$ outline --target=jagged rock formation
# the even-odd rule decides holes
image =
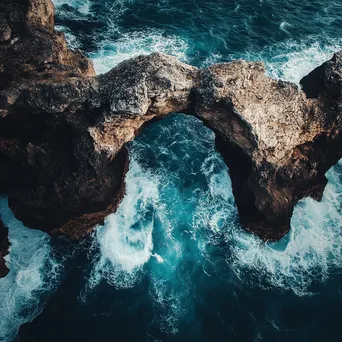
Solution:
[[[180,112],[195,115],[215,132],[217,147],[224,157],[230,169],[234,193],[243,226],[265,239],[275,240],[281,238],[289,229],[293,208],[297,201],[305,196],[321,197],[326,181],[324,174],[342,156],[341,91],[342,54],[336,54],[333,59],[314,71],[302,81],[304,92],[294,84],[273,80],[265,75],[265,68],[261,63],[238,61],[217,65],[201,70],[180,62],[173,57],[162,54],[143,56],[123,62],[106,74],[96,77],[91,64],[81,53],[68,50],[63,35],[53,30],[53,7],[50,0],[6,0],[0,7],[0,191],[9,193],[9,203],[17,217],[30,227],[42,229],[52,234],[66,234],[73,238],[80,238],[116,208],[124,193],[123,180],[129,164],[125,144],[137,135],[145,123],[156,117],[162,117],[171,112]]]
[[[223,155],[230,169],[234,193],[242,222],[246,228],[267,240],[278,240],[290,229],[290,220],[294,206],[302,197],[310,196],[320,200],[327,181],[325,175],[328,169],[342,157],[341,112],[339,105],[341,101],[334,96],[331,89],[333,80],[341,87],[340,78],[342,63],[341,54],[336,54],[332,60],[324,65],[330,65],[310,74],[309,84],[316,84],[320,78],[326,77],[325,83],[328,88],[325,92],[319,92],[320,98],[307,98],[306,94],[295,85],[288,82],[277,81],[265,76],[265,70],[263,64],[240,61],[211,67],[201,72],[201,86],[194,91],[199,94],[196,102],[195,113],[215,131],[218,148]],[[326,70],[331,71],[328,76]]]

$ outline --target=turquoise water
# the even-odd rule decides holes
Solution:
[[[180,59],[196,66],[205,66],[215,62],[229,61],[238,58],[265,61],[271,75],[296,82],[315,67],[327,59],[342,47],[342,39],[340,34],[342,27],[342,2],[334,0],[288,0],[284,1],[272,0],[159,0],[155,1],[127,0],[54,0],[57,7],[57,24],[66,31],[70,44],[88,53],[94,61],[98,73],[107,71],[122,60],[140,54],[146,54],[155,51],[162,51],[176,56]]]
[[[306,198],[296,206],[290,233],[277,243],[267,244],[247,233],[240,227],[227,167],[215,149],[213,133],[195,118],[183,115],[170,115],[165,119],[148,126],[130,146],[130,169],[126,177],[127,193],[117,212],[107,217],[105,224],[97,228],[93,235],[81,244],[74,245],[64,238],[52,239],[43,233],[25,228],[13,216],[4,197],[0,200],[0,209],[5,223],[9,226],[12,245],[8,259],[11,269],[9,275],[0,281],[0,340],[9,341],[14,339],[20,326],[20,341],[289,341],[341,341],[342,265],[342,161],[327,173],[329,181],[321,203]],[[284,1],[156,1],[55,1],[57,8],[57,25],[67,33],[69,44],[82,48],[93,60],[98,72],[104,72],[122,60],[137,54],[161,51],[173,54],[185,61],[201,67],[215,61],[228,61],[237,57],[263,60],[272,76],[296,82],[305,74],[341,48],[340,36],[342,7],[339,2],[315,1],[306,2]]]

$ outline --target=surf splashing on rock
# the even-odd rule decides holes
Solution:
[[[130,168],[126,176],[126,194],[116,213],[109,215],[106,219],[104,225],[97,228],[95,242],[99,246],[101,255],[95,263],[89,282],[90,288],[94,288],[98,283],[104,279],[117,288],[127,288],[132,287],[138,278],[144,264],[148,262],[151,257],[153,248],[152,235],[153,228],[156,212],[159,205],[158,177],[149,175],[148,172],[144,172],[139,164],[135,161],[131,159]]]
[[[244,232],[230,231],[225,238],[234,244],[232,258],[228,258],[227,262],[231,264],[238,277],[251,279],[250,285],[257,284],[266,288],[273,287],[283,290],[292,290],[297,296],[312,295],[316,294],[311,286],[316,282],[323,282],[337,273],[341,272],[342,258],[342,208],[341,204],[342,192],[342,160],[330,170],[327,175],[329,182],[326,188],[321,202],[308,198],[297,204],[291,222],[291,232],[277,243],[264,243],[257,238]],[[254,277],[248,278],[251,273]]]
[[[150,281],[149,294],[153,306],[157,314],[151,323],[166,333],[177,334],[179,321],[191,307],[190,299],[191,289],[189,276],[184,270],[184,262],[196,263],[202,257],[198,254],[191,224],[196,198],[191,199],[194,181],[201,172],[201,158],[193,160],[188,152],[193,149],[199,156],[203,155],[203,144],[207,145],[208,136],[213,140],[213,133],[208,130],[202,131],[202,137],[192,145],[189,133],[191,137],[204,127],[202,123],[191,117],[183,117],[189,126],[180,121],[171,119],[171,126],[152,126],[153,134],[158,134],[154,145],[150,145],[149,140],[139,139],[131,144],[131,157],[130,168],[126,177],[126,194],[116,213],[109,216],[104,225],[97,229],[95,244],[99,245],[99,254],[88,281],[86,292],[96,290],[96,286],[104,281],[118,289],[130,288],[135,286],[145,278]],[[170,133],[175,139],[167,146],[162,142],[165,137],[169,138]],[[184,165],[177,162],[180,155],[183,160],[189,160]],[[188,177],[183,177],[183,172],[189,172]],[[81,294],[86,301],[87,295]],[[170,173],[170,167],[174,172]]]
[[[202,195],[195,212],[194,228],[202,234],[195,237],[199,242],[199,247],[209,264],[211,256],[208,250],[212,252],[212,245],[220,245],[220,234],[223,234],[226,245],[224,246],[227,268],[231,268],[237,277],[244,282],[248,282],[250,286],[259,286],[265,288],[273,288],[292,291],[299,296],[310,295],[314,294],[311,289],[313,283],[325,281],[336,273],[341,271],[342,266],[342,201],[342,160],[327,173],[328,183],[321,202],[308,198],[297,204],[291,222],[291,232],[277,243],[266,243],[241,228],[237,219],[238,214],[235,205],[229,176],[223,165],[213,173],[213,165],[205,165],[204,170],[207,177],[209,189]],[[206,229],[210,229],[215,235],[209,235],[202,232]],[[218,160],[218,166],[223,162]]]
[[[232,54],[228,58],[219,53],[213,53],[202,62],[201,67],[207,67],[215,63],[228,62],[238,59],[242,59],[252,61],[260,61],[264,63],[267,71],[267,75],[275,79],[280,79],[298,84],[301,79],[317,67],[332,57],[334,53],[342,49],[342,39],[338,38],[329,38],[322,35],[308,37],[299,42],[290,38],[280,43],[272,44],[261,50],[257,48],[248,48],[242,52]]]
[[[126,59],[133,58],[140,55],[147,55],[156,52],[161,52],[172,55],[185,62],[187,59],[187,51],[188,47],[186,41],[174,35],[166,35],[162,30],[153,30],[147,30],[139,32],[133,32],[122,34],[118,40],[114,43],[107,41],[102,42],[100,49],[96,52],[88,54],[93,61],[96,73],[98,74],[105,73],[118,64]]]
[[[58,9],[64,5],[67,5],[72,7],[78,12],[81,14],[86,15],[90,13],[90,9],[91,3],[89,0],[74,0],[70,1],[66,0],[53,0],[53,2],[56,8]]]
[[[120,25],[120,20],[123,15],[128,9],[130,4],[135,2],[132,0],[118,0],[111,2],[104,2],[101,11],[102,16],[104,11],[110,13],[106,19],[106,24],[107,28],[105,32],[101,32],[101,39],[97,44],[98,46],[96,51],[89,52],[89,57],[93,60],[95,70],[98,75],[108,71],[124,60],[135,57],[139,55],[147,55],[156,52],[161,52],[172,55],[183,61],[187,61],[187,54],[188,46],[186,40],[176,35],[166,33],[163,29],[149,28],[141,30],[125,32]],[[63,0],[53,0],[57,10],[57,15],[61,18],[62,24],[56,26],[57,29],[65,33],[67,42],[70,48],[76,49],[82,47],[78,39],[67,26],[63,25],[63,19],[67,21],[71,19],[75,20],[96,21],[96,12],[91,11],[94,4],[90,1],[81,1],[77,0],[70,2]],[[70,7],[73,9],[71,12]]]
[[[151,259],[152,251],[164,259],[162,264],[155,262],[153,273],[169,264],[174,268],[182,261],[185,246],[197,249],[201,257],[209,262],[214,245],[219,245],[224,239],[228,253],[225,254],[225,261],[234,271],[237,277],[249,281],[252,286],[272,287],[292,291],[298,295],[311,295],[310,287],[313,282],[325,280],[342,261],[341,243],[341,227],[342,217],[340,205],[341,193],[341,162],[328,173],[329,182],[321,203],[308,198],[297,205],[292,220],[292,229],[290,234],[277,243],[265,243],[258,238],[244,231],[239,224],[228,171],[220,155],[214,151],[214,141],[212,133],[199,123],[189,122],[194,119],[176,116],[171,124],[181,130],[188,130],[196,125],[206,139],[211,138],[210,147],[201,145],[202,141],[198,142],[197,147],[207,154],[199,165],[195,161],[192,170],[194,177],[204,177],[207,187],[191,189],[184,186],[184,164],[176,166],[179,153],[186,158],[191,139],[180,138],[172,127],[162,126],[159,138],[155,139],[152,147],[148,147],[138,139],[131,155],[140,154],[143,147],[155,151],[157,178],[134,161],[132,166],[135,171],[134,179],[129,174],[126,181],[128,186],[127,202],[123,202],[123,207],[135,208],[134,217],[141,210],[143,217],[146,210],[145,205],[135,205],[143,198],[151,198],[151,188],[155,198],[164,205],[155,206],[154,217],[159,216],[160,226],[149,218],[149,224],[145,225],[144,241],[143,248],[131,244],[132,237],[109,239],[100,233],[97,238],[113,242],[122,241],[130,243],[128,248],[116,248],[122,255],[111,259],[120,264],[121,269],[131,274],[137,259],[139,268]],[[153,229],[158,230],[165,237],[167,248],[159,247],[161,235],[153,234]],[[136,218],[132,222],[122,225],[135,236],[134,226]],[[114,250],[114,244],[110,247],[105,243],[102,253],[107,257],[106,250]],[[139,196],[130,196],[132,186],[139,189]],[[138,183],[148,182],[145,187],[136,186],[138,178]],[[173,245],[168,245],[168,237],[172,237]],[[119,210],[118,215],[124,215],[125,210]],[[163,144],[162,139],[168,141],[168,147]],[[119,221],[111,219],[107,224]],[[163,175],[162,168],[167,170]],[[128,251],[125,257],[123,251]],[[139,256],[142,250],[144,256]],[[199,166],[199,171],[194,169]],[[131,264],[126,264],[128,259]]]
[[[9,208],[7,198],[1,196],[0,201],[0,207],[1,217],[4,223],[9,229],[9,236],[10,246],[9,253],[6,257],[6,261],[9,267],[10,271],[6,277],[0,279],[0,341],[12,341],[15,337],[21,325],[34,319],[43,309],[45,298],[58,286],[60,271],[60,264],[54,260],[50,246],[50,239],[47,234],[37,230],[28,229],[19,221],[14,216],[12,212]]]
[[[219,246],[222,233],[225,244],[223,248],[225,263],[241,281],[246,282],[251,286],[259,286],[266,289],[270,288],[288,291],[292,291],[299,296],[313,295],[312,284],[324,281],[341,271],[342,266],[342,160],[327,173],[328,183],[321,202],[308,198],[301,201],[296,205],[292,220],[290,233],[276,243],[265,243],[255,236],[245,231],[240,227],[237,210],[235,206],[230,179],[221,162],[218,158],[210,163],[203,166],[208,182],[208,190],[203,193],[196,209],[193,225],[196,231],[202,234],[196,237],[200,249],[207,262],[212,263],[211,259],[214,245]],[[206,229],[210,229],[214,235],[202,233]],[[222,267],[215,257],[213,261]],[[215,165],[217,169],[213,172]]]
[[[315,293],[312,288],[315,283],[327,280],[341,270],[342,253],[341,212],[341,193],[342,161],[328,173],[329,182],[321,203],[307,199],[297,205],[292,221],[292,232],[277,243],[266,243],[242,229],[235,204],[228,170],[220,154],[215,151],[214,134],[195,118],[176,114],[147,128],[145,132],[131,144],[131,168],[126,178],[127,194],[116,213],[108,217],[104,226],[98,228],[95,243],[100,246],[99,259],[95,263],[87,289],[93,291],[103,280],[118,289],[133,288],[144,280],[150,282],[149,295],[155,314],[151,324],[167,334],[177,334],[180,322],[193,313],[197,298],[194,292],[206,278],[231,279],[235,286],[245,286],[294,292],[297,296],[309,296]],[[195,278],[191,275],[197,271],[201,278]]]
[[[260,60],[264,62],[268,71],[268,75],[274,78],[292,82],[299,84],[300,80],[318,66],[331,58],[334,53],[342,49],[342,39],[324,39],[319,36],[317,37],[311,37],[299,43],[292,40],[288,40],[284,43],[269,47],[266,51],[261,52],[260,54],[251,52],[247,54],[245,58],[255,60]],[[321,40],[325,41],[325,44],[320,43]]]
[[[174,55],[181,60],[200,67],[205,67],[213,63],[227,62],[238,58],[263,61],[266,65],[270,76],[298,83],[300,79],[317,66],[330,58],[332,54],[342,48],[342,42],[337,33],[341,27],[339,16],[340,4],[334,1],[321,3],[315,2],[309,10],[304,4],[299,4],[289,1],[286,6],[279,7],[277,2],[271,1],[258,2],[253,5],[243,0],[237,4],[219,0],[214,6],[209,2],[200,0],[194,5],[186,2],[180,3],[175,0],[148,3],[137,0],[104,0],[100,2],[92,0],[83,1],[75,0],[68,2],[64,0],[54,0],[57,10],[57,22],[66,33],[71,46],[78,46],[90,55],[94,61],[97,73],[106,72],[123,60],[141,54],[147,54],[158,51]],[[94,26],[94,30],[88,30],[88,26]],[[79,25],[78,22],[89,23],[85,25]],[[72,37],[70,28],[74,28]]]

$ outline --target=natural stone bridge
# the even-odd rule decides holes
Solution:
[[[145,123],[173,112],[191,114],[202,120],[216,135],[216,145],[229,167],[235,198],[243,226],[267,240],[278,240],[290,229],[290,220],[294,206],[302,197],[309,196],[320,199],[326,183],[325,173],[342,155],[342,117],[341,113],[342,53],[336,54],[332,59],[301,80],[303,91],[293,84],[268,78],[262,63],[239,61],[215,65],[204,70],[179,62],[176,58],[158,53],[125,61],[104,75],[96,76],[91,63],[81,53],[68,50],[63,34],[55,31],[53,6],[50,0],[5,0],[0,6],[0,191],[8,194],[10,206],[17,217],[30,227],[44,230],[52,234],[66,234],[73,238],[80,238],[115,210],[124,194],[124,177],[128,167],[128,156],[125,145],[137,135]]]

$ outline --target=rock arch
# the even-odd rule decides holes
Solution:
[[[107,74],[100,77],[107,101],[97,124],[89,128],[97,150],[113,155],[128,141],[134,138],[144,123],[155,117],[161,117],[171,112],[183,112],[197,117],[215,132],[217,148],[223,155],[230,170],[234,193],[242,222],[246,228],[267,240],[277,240],[289,230],[293,207],[298,200],[306,196],[321,198],[326,182],[325,173],[340,157],[341,134],[335,125],[340,115],[337,110],[330,111],[327,102],[333,101],[328,94],[321,98],[309,98],[296,85],[286,82],[274,80],[265,75],[266,71],[262,63],[239,61],[217,65],[201,70],[179,62],[175,58],[161,54],[154,54],[150,56],[144,56],[122,63]],[[340,58],[337,54],[331,64],[336,63]],[[130,76],[122,78],[122,74]]]
[[[26,7],[15,0],[9,0],[0,5],[3,25],[11,29],[0,47],[0,77],[0,191],[9,193],[9,202],[17,217],[30,227],[44,230],[52,234],[65,234],[77,239],[84,235],[116,208],[124,193],[124,178],[128,165],[128,157],[125,144],[136,136],[146,123],[157,117],[162,117],[171,112],[181,112],[196,116],[215,132],[217,148],[223,155],[230,170],[235,198],[243,225],[266,240],[278,240],[290,229],[290,220],[295,203],[305,196],[321,197],[326,181],[324,174],[342,156],[341,81],[342,53],[338,53],[329,61],[302,80],[304,92],[296,85],[266,77],[263,63],[242,61],[220,64],[204,69],[199,69],[180,62],[176,58],[158,53],[125,61],[104,75],[95,76],[91,63],[81,53],[68,50],[63,35],[53,30],[53,8],[50,0],[29,0]],[[16,11],[17,17],[8,14]]]

